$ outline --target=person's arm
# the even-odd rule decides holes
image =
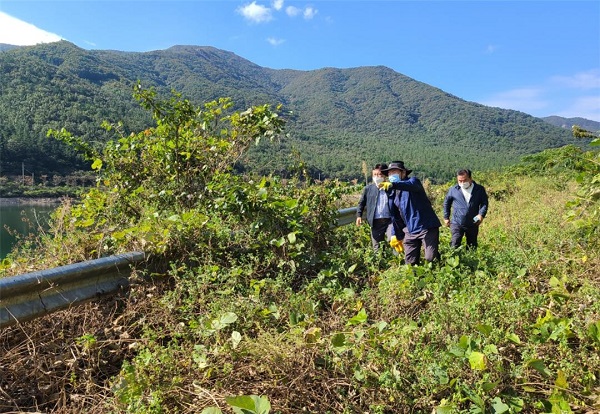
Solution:
[[[357,206],[357,210],[356,225],[358,226],[362,224],[362,216],[367,202],[367,198],[368,186],[365,186],[363,190]]]
[[[412,192],[423,192],[425,191],[423,187],[421,182],[415,177],[410,177],[409,179],[394,183],[391,183],[392,185],[390,189],[407,191]]]
[[[484,187],[480,186],[481,187],[481,191],[480,198],[478,215],[480,219],[479,223],[480,222],[484,219],[487,214],[488,208],[488,198],[487,193]]]
[[[443,214],[444,224],[449,227],[450,223],[451,207],[452,207],[453,201],[452,191],[453,187],[451,187],[448,191],[443,203]]]

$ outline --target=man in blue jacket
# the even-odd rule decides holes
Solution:
[[[364,214],[371,230],[371,239],[373,248],[376,253],[379,249],[380,243],[391,237],[391,225],[392,225],[388,202],[388,197],[385,191],[379,189],[378,185],[386,180],[382,170],[387,168],[387,164],[376,164],[372,171],[372,178],[373,182],[364,187],[357,208],[356,226],[361,226]]]
[[[388,169],[381,170],[388,175],[389,182],[384,182],[379,186],[386,189],[390,202],[390,208],[392,216],[394,233],[398,239],[403,239],[405,258],[406,264],[419,264],[422,245],[424,247],[425,259],[430,262],[439,258],[439,229],[441,223],[434,210],[422,184],[418,178],[409,176],[412,170],[407,169],[402,161],[394,161],[389,164]]]
[[[451,246],[456,248],[461,245],[463,237],[466,236],[466,245],[470,248],[477,248],[478,242],[477,242],[479,227],[483,221],[488,211],[488,197],[485,188],[473,181],[471,171],[467,169],[462,169],[457,172],[457,184],[449,189],[443,204],[443,212],[444,222],[451,230]],[[451,213],[453,207],[452,217]]]

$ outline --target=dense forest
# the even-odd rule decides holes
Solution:
[[[574,124],[581,128],[588,131],[595,132],[600,132],[600,122],[598,122],[579,117],[572,118],[568,118],[557,116],[550,116],[541,118],[542,119],[550,124],[571,130]]]
[[[443,182],[459,165],[478,170],[502,167],[518,161],[521,156],[572,143],[585,147],[586,143],[572,141],[571,131],[517,111],[488,107],[461,99],[382,66],[345,69],[327,68],[309,71],[277,70],[261,67],[232,53],[210,47],[176,46],[163,50],[142,53],[82,49],[66,41],[27,47],[0,47],[0,176],[20,175],[24,169],[36,176],[68,175],[78,170],[89,170],[89,165],[64,144],[47,136],[47,130],[65,128],[98,148],[114,137],[101,128],[102,122],[120,123],[123,132],[139,130],[151,125],[152,120],[132,98],[132,86],[139,81],[145,87],[153,87],[164,97],[174,89],[195,104],[229,96],[237,109],[263,104],[282,105],[280,116],[285,120],[287,136],[281,136],[275,145],[260,145],[249,151],[245,159],[238,161],[238,170],[250,170],[265,174],[275,173],[288,174],[293,160],[302,159],[313,178],[364,178],[363,166],[401,158],[419,175]]]

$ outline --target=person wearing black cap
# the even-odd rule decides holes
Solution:
[[[373,182],[364,187],[357,208],[356,226],[360,226],[363,220],[363,216],[366,209],[366,219],[371,229],[371,236],[372,246],[375,252],[379,251],[380,243],[391,237],[391,215],[389,209],[388,197],[386,193],[383,189],[379,189],[378,185],[385,180],[385,175],[380,171],[387,168],[387,164],[376,164],[372,171],[372,178]]]
[[[393,225],[393,230],[398,239],[403,239],[405,258],[406,264],[418,264],[421,256],[421,247],[424,247],[424,259],[430,262],[439,258],[439,230],[441,223],[435,212],[422,184],[418,178],[409,176],[412,170],[405,168],[403,161],[394,161],[389,164],[387,169],[382,170],[388,177],[388,182],[383,182],[379,186],[387,191],[390,202],[390,209],[393,221],[399,225]],[[401,231],[405,234],[397,235],[399,227],[403,226]]]
[[[451,246],[456,248],[461,245],[463,237],[466,237],[466,244],[468,248],[476,249],[478,244],[478,237],[479,227],[483,221],[488,211],[488,197],[485,188],[481,185],[473,181],[471,171],[467,169],[462,169],[457,172],[457,185],[452,186],[448,191],[443,204],[443,212],[444,222],[446,226],[450,227],[451,233]]]

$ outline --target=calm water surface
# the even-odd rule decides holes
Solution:
[[[20,236],[37,233],[40,225],[46,227],[51,212],[57,208],[56,204],[31,205],[23,204],[4,204],[0,203],[0,260],[6,257]],[[13,235],[14,231],[18,235]],[[6,229],[9,228],[10,232]]]

